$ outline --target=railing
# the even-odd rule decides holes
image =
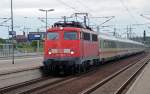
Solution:
[[[0,57],[2,57],[11,56],[12,54],[12,44],[0,44]]]
[[[12,46],[13,48],[12,44],[0,44],[0,58],[5,57],[11,57],[13,53],[12,50],[13,52]],[[24,49],[25,50],[21,50],[17,48],[15,48],[14,51],[14,56],[22,56],[35,55],[40,55],[44,52],[40,51],[41,52],[33,51],[28,51]]]

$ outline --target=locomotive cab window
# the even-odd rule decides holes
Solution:
[[[50,40],[57,40],[59,38],[59,34],[56,32],[51,32],[47,33],[47,39]]]
[[[77,40],[78,39],[77,32],[64,32],[64,39],[67,40]]]
[[[92,41],[97,41],[97,35],[93,34],[92,35]]]
[[[91,38],[90,33],[85,33],[84,31],[83,35],[83,39],[86,40],[90,41]]]

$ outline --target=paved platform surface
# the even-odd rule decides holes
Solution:
[[[21,58],[24,57],[22,58],[26,57],[39,56],[43,56],[43,53],[41,52],[37,52],[33,53],[18,53],[14,54],[15,58]],[[8,54],[10,55],[0,55],[0,60],[5,60],[13,58],[12,57],[12,55]]]
[[[12,60],[11,59],[5,60],[0,60],[0,74],[4,74],[14,72],[25,70],[36,68],[38,68],[42,66],[43,66],[42,61],[43,61],[43,57],[41,56],[34,57],[36,56],[32,57],[24,58],[16,58],[15,60],[15,64],[12,64]]]
[[[150,94],[150,62],[149,62],[142,72],[133,84],[129,89],[126,94]]]

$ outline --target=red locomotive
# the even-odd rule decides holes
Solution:
[[[44,61],[44,67],[47,71],[51,71],[60,73],[79,72],[84,71],[90,68],[91,65],[97,65],[106,60],[114,59],[114,58],[137,53],[144,51],[144,45],[141,43],[135,42],[128,40],[121,40],[116,38],[103,35],[99,35],[98,32],[95,32],[91,30],[91,28],[82,25],[81,23],[71,21],[73,22],[61,22],[55,23],[53,27],[49,29],[48,29],[46,38],[44,46],[45,46]],[[128,49],[130,48],[131,45],[133,49]]]
[[[45,60],[44,64],[48,69],[56,71],[62,68],[64,71],[68,71],[68,70],[72,71],[77,70],[79,73],[84,68],[89,66],[91,62],[91,60],[98,61],[99,54],[98,49],[98,41],[97,32],[91,31],[91,29],[90,28],[86,29],[80,23],[76,22],[71,22],[69,23],[55,23],[53,28],[49,29],[47,32],[47,37],[45,41],[45,49],[44,60]]]

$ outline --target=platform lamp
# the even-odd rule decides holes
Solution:
[[[38,10],[46,13],[46,19],[45,17],[46,21],[46,33],[47,31],[47,13],[51,11],[54,11],[54,9],[48,9],[46,10],[44,9],[40,9]]]

